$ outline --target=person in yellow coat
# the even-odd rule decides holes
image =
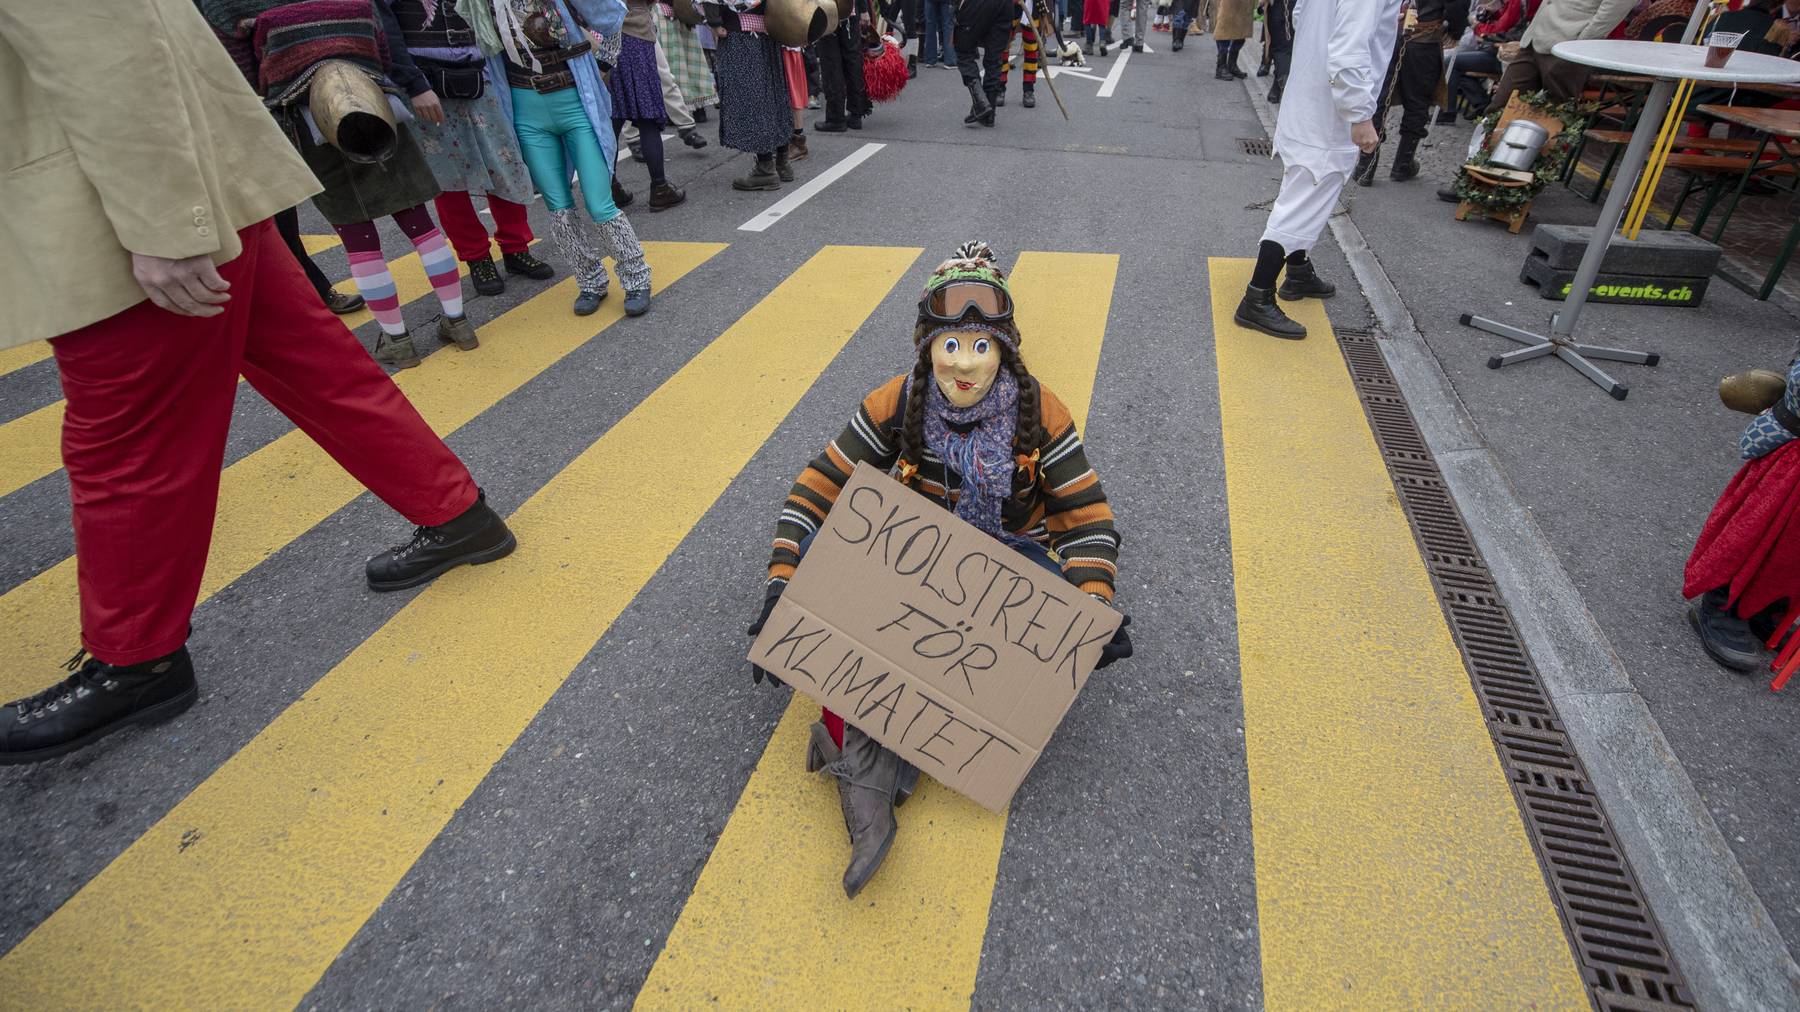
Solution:
[[[1211,4],[1209,10],[1212,32],[1217,48],[1217,62],[1215,78],[1221,80],[1244,79],[1248,74],[1239,67],[1239,55],[1247,39],[1252,36],[1254,28],[1255,0],[1210,0]]]
[[[355,476],[417,527],[411,544],[370,558],[365,576],[375,591],[417,586],[458,564],[491,561],[513,550],[514,536],[484,501],[468,471],[313,290],[270,219],[320,192],[321,185],[275,123],[191,0],[0,0],[0,105],[7,123],[0,149],[0,203],[9,219],[0,236],[0,348],[48,338],[65,396],[62,453],[72,498],[82,643],[62,678],[38,693],[0,705],[0,765],[36,762],[70,752],[128,726],[169,719],[193,704],[199,692],[186,640],[209,549],[228,430],[240,375]]]

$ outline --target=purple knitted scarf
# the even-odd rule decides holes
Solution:
[[[1001,523],[1001,505],[1010,494],[1015,463],[1013,451],[1016,426],[1018,380],[1009,370],[1002,368],[984,399],[966,409],[952,406],[936,382],[928,382],[924,424],[925,443],[962,481],[955,515],[1002,541],[1012,540]]]

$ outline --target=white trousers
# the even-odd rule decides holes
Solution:
[[[1276,242],[1288,253],[1313,249],[1336,206],[1338,198],[1347,180],[1347,173],[1333,172],[1317,178],[1305,167],[1285,163],[1280,191],[1271,210],[1263,239]]]

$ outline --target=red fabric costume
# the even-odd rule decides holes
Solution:
[[[1719,499],[1703,528],[1685,570],[1684,596],[1693,597],[1726,586],[1737,616],[1747,619],[1783,599],[1787,600],[1783,629],[1800,616],[1800,439],[1743,464]]]

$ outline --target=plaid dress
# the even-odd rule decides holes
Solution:
[[[703,106],[716,103],[718,95],[712,69],[706,59],[704,50],[694,31],[675,20],[666,5],[658,4],[656,10],[657,42],[663,49],[672,76],[689,108],[698,109]]]

